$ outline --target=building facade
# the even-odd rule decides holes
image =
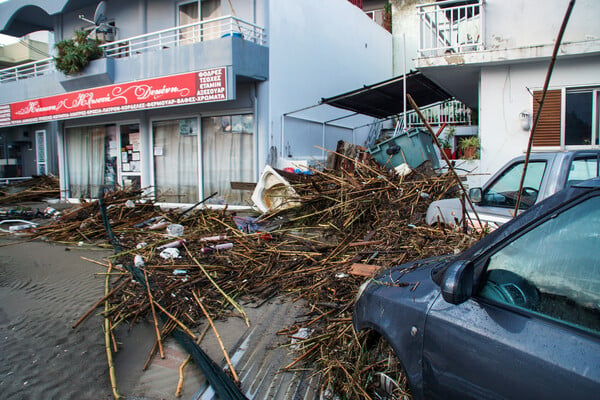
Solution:
[[[485,0],[421,2],[410,0],[392,1],[394,14],[394,69],[397,74],[405,41],[409,62],[424,74],[472,109],[477,111],[481,149],[481,160],[475,171],[484,175],[474,179],[475,184],[484,180],[508,160],[526,151],[533,118],[536,111],[557,36],[569,3],[569,0],[514,0],[509,3],[499,0]],[[600,27],[596,22],[600,14],[600,4],[593,0],[578,0],[575,4],[562,40],[550,82],[549,90],[533,143],[533,151],[552,151],[564,149],[598,148],[598,130],[600,74]]]
[[[214,193],[212,204],[247,205],[250,194],[243,184],[255,182],[266,163],[277,167],[287,153],[296,151],[287,147],[286,137],[311,149],[316,145],[334,149],[337,140],[348,137],[348,130],[325,131],[314,137],[305,133],[311,128],[303,123],[283,127],[283,114],[317,103],[320,98],[391,76],[391,35],[346,0],[297,2],[290,0],[223,1],[219,0],[183,1],[135,0],[126,2],[56,1],[9,1],[0,5],[0,32],[19,35],[41,28],[53,31],[57,45],[81,29],[91,38],[100,38],[103,55],[80,72],[68,75],[58,71],[51,60],[0,72],[0,132],[27,131],[56,137],[57,161],[63,199],[94,198],[101,186],[130,185],[148,189],[162,204],[193,204]],[[303,157],[322,156],[322,150],[304,150]]]

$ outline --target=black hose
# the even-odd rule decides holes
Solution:
[[[173,332],[172,335],[189,354],[205,376],[208,382],[220,399],[227,400],[247,400],[247,397],[242,393],[240,389],[231,379],[200,347],[191,337],[180,329],[176,328]],[[111,243],[116,253],[122,252],[122,248],[118,240],[114,235],[110,226],[104,200],[104,188],[100,188],[98,200],[100,211],[104,225]],[[145,287],[153,287],[152,282],[146,280],[142,270],[134,265],[125,265],[124,267],[132,274],[133,278]],[[169,318],[161,313],[163,320]]]

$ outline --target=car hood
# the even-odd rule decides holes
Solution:
[[[368,327],[379,330],[388,324],[387,315],[390,314],[390,320],[396,319],[396,313],[406,313],[407,322],[421,326],[424,322],[426,313],[430,306],[440,293],[439,285],[431,278],[451,259],[456,256],[443,256],[416,261],[387,269],[369,281],[356,303],[354,315],[355,325],[357,329]]]
[[[392,347],[402,364],[413,387],[420,388],[422,382],[421,353],[413,349],[422,349],[423,343],[423,335],[427,313],[440,294],[440,288],[434,281],[432,277],[438,274],[441,268],[456,256],[446,256],[421,260],[391,268],[371,279],[362,292],[355,305],[353,316],[354,327],[358,331],[364,329],[370,329],[382,335]]]

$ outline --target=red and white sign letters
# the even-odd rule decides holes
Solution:
[[[8,105],[0,106],[0,126],[6,126],[106,114],[198,103],[222,101],[227,100],[227,86],[226,67],[221,67],[207,70],[140,81],[106,86],[73,92],[42,98],[12,103]]]

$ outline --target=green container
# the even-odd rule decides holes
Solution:
[[[409,130],[387,140],[379,143],[369,149],[368,152],[381,164],[392,169],[404,163],[408,164],[410,168],[415,168],[427,161],[431,161],[432,168],[439,168],[439,160],[434,148],[433,140],[427,131],[419,128],[411,128]]]

